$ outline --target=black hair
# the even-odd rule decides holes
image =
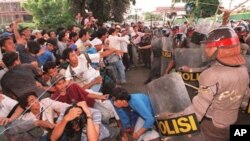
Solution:
[[[47,41],[43,38],[39,38],[38,40],[37,38],[37,42],[41,45],[44,45]]]
[[[23,94],[23,95],[18,98],[19,104],[23,109],[27,109],[26,108],[28,105],[28,98],[31,96],[35,96],[37,98],[36,92],[32,91],[28,92],[27,92]]]
[[[73,52],[74,50],[71,48],[66,48],[63,52],[63,58],[66,59],[64,60],[69,59],[69,54]]]
[[[52,30],[51,30],[49,31],[48,32],[49,37],[51,37],[51,33],[56,31]],[[55,32],[55,34],[56,34],[56,33]]]
[[[47,43],[49,43],[53,45],[55,47],[57,47],[57,40],[53,38],[49,38],[48,40],[47,38]]]
[[[29,29],[29,27],[24,27],[20,29],[19,32],[22,36],[23,35],[23,31],[27,29]]]
[[[58,36],[58,40],[61,41],[62,41],[62,40],[66,35],[65,36],[66,32],[64,31],[60,31],[62,32],[59,32]]]
[[[46,62],[43,66],[43,71],[47,73],[49,70],[50,69],[52,69],[56,67],[56,63],[52,61],[48,61],[50,62]]]
[[[28,50],[30,53],[37,54],[41,48],[39,43],[35,41],[28,41],[27,46],[28,46]]]
[[[73,39],[72,38],[78,35],[77,34],[76,32],[70,32],[69,37],[69,39]]]
[[[41,32],[42,36],[45,36],[43,35],[47,33],[47,32],[44,28]]]
[[[9,67],[13,66],[14,63],[17,59],[18,61],[18,54],[15,52],[7,52],[3,54],[2,62],[3,61],[5,65],[5,66],[9,68]]]
[[[102,28],[98,29],[98,31],[96,33],[97,38],[101,38],[103,36],[107,33],[107,29],[105,28]]]
[[[68,107],[65,112],[64,116],[68,114],[70,110],[71,109],[77,107],[75,108],[80,108],[82,110],[82,114],[80,114],[80,116],[68,122],[65,127],[65,131],[64,129],[67,138],[73,138],[78,137],[80,136],[76,136],[80,134],[81,136],[82,130],[85,126],[87,123],[87,118],[86,114],[82,109],[81,107],[77,105],[73,105],[73,106]],[[73,129],[74,125],[78,125],[80,129],[79,131],[76,131]]]
[[[58,27],[56,31],[57,36],[60,32],[65,32],[65,28],[63,27]]]
[[[115,32],[115,29],[114,28],[110,28],[108,32],[109,34],[110,35]]]
[[[115,88],[114,88],[111,94],[111,95],[114,99],[115,100],[124,100],[128,101],[132,98],[131,97],[126,89],[119,87]]]
[[[82,27],[79,32],[79,38],[81,38],[85,35],[87,34],[87,30],[86,29],[82,29]]]

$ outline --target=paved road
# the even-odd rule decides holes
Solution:
[[[150,70],[142,67],[140,67],[135,70],[131,70],[126,72],[127,82],[128,82],[127,84],[122,86],[122,87],[126,88],[129,92],[130,93],[143,92],[147,92],[147,88],[146,85],[143,84],[146,80],[148,76],[149,71]],[[250,114],[248,114],[244,112],[239,112],[239,118],[236,124],[249,124],[250,126]]]

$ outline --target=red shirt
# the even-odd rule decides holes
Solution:
[[[60,93],[59,92],[55,92],[51,97],[51,99],[56,100],[56,98],[58,98],[57,101],[64,102],[70,104],[72,104],[73,100],[76,102],[85,101],[86,101],[86,102],[89,107],[93,107],[95,102],[94,99],[90,98],[89,98],[86,96],[90,93],[87,92],[82,88],[78,85],[77,84],[73,84],[67,88],[66,95],[60,95]]]

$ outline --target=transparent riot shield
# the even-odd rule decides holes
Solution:
[[[183,66],[187,66],[191,68],[197,68],[202,67],[204,60],[205,60],[203,56],[203,48],[201,47],[197,48],[177,48],[174,50],[175,64],[175,68],[181,75],[181,76],[185,83],[187,83],[193,86],[197,87],[199,86],[198,79],[201,72],[185,72],[179,69],[180,68]],[[186,88],[191,99],[197,94],[197,90],[191,87],[189,87],[187,86]]]
[[[148,86],[149,91],[148,93],[151,99],[152,106],[156,116],[158,130],[163,137],[167,137],[171,141],[193,141],[195,140],[200,141],[204,140],[198,123],[195,114],[183,115],[185,114],[179,114],[186,108],[191,105],[191,101],[188,94],[183,81],[181,77],[178,73],[171,73],[149,83]],[[169,117],[165,117],[164,114],[169,114],[174,116]]]

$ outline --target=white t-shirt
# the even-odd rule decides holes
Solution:
[[[18,102],[17,101],[6,96],[2,94],[0,94],[2,97],[3,95],[3,98],[0,102],[0,117],[7,117],[8,115]]]
[[[102,41],[98,38],[97,37],[95,38],[91,41],[90,42],[92,46],[101,45],[102,43]]]
[[[84,42],[79,38],[75,43],[76,47],[77,45],[77,50],[78,48],[80,52],[85,52],[88,48],[88,46],[85,46],[84,43],[87,42],[85,43],[90,43],[90,41],[88,40]]]
[[[130,41],[129,40],[129,36],[127,35],[124,36],[120,38],[122,38],[126,41],[121,41],[121,50],[126,53],[128,52],[128,45]]]
[[[114,48],[118,50],[121,50],[121,42],[124,42],[129,43],[129,40],[124,39],[126,38],[111,35],[109,35],[108,39],[109,43],[109,47],[112,48]]]
[[[88,64],[87,60],[83,54],[82,53],[79,57],[78,55],[78,66],[74,68],[72,68],[72,69],[79,78],[81,78],[81,81],[86,84],[90,83],[92,81],[96,78],[100,76],[100,72],[91,67],[91,65],[88,65]],[[70,68],[68,67],[72,67],[69,65],[66,70],[65,75],[66,80],[72,80],[73,78],[70,72]],[[90,58],[92,61],[93,62],[98,60],[99,62],[100,57],[99,53],[95,54],[88,54]],[[99,58],[98,56],[99,54]]]
[[[141,32],[136,32],[138,33],[134,32],[132,34],[131,32],[132,42],[135,44],[139,44],[141,41],[141,37],[145,35],[145,34]],[[135,39],[134,36],[135,36],[138,35]]]

